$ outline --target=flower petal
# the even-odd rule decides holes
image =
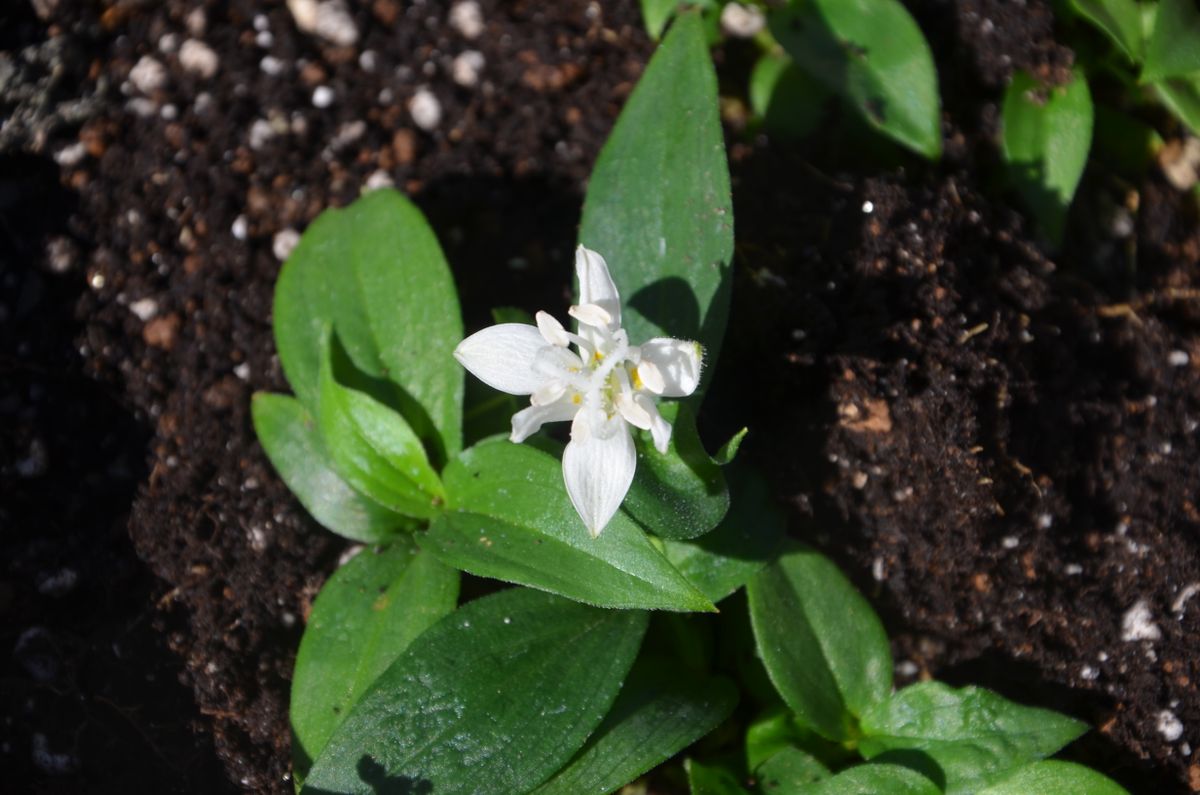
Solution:
[[[648,414],[650,421],[649,428],[655,447],[659,453],[665,455],[668,451],[673,429],[671,424],[662,417],[652,399],[644,394],[638,394],[634,396],[635,402]]]
[[[533,364],[538,351],[548,346],[536,327],[527,324],[507,323],[485,328],[462,341],[454,351],[454,356],[468,371],[493,388],[515,395],[530,395],[547,379],[534,371]]]
[[[641,402],[636,400],[632,393],[622,391],[615,397],[614,404],[620,414],[629,424],[644,430],[650,430],[652,426],[652,416]]]
[[[548,344],[563,347],[567,347],[570,341],[562,324],[554,317],[544,311],[538,311],[535,317],[538,329],[542,336]]]
[[[611,277],[605,260],[601,255],[581,245],[576,249],[576,267],[579,284],[579,304],[596,304],[605,310],[611,317],[611,323],[615,326],[620,326],[621,318],[619,293]]]
[[[661,394],[666,397],[682,397],[692,394],[699,384],[702,365],[703,349],[698,342],[668,338],[654,338],[640,345],[642,360],[653,364],[660,372],[663,382],[663,390]]]
[[[607,438],[592,434],[582,441],[573,440],[567,445],[563,455],[563,471],[566,488],[573,504],[591,535],[597,537],[619,508],[629,489],[636,469],[636,453],[632,438],[624,422],[619,421],[622,428]]]
[[[531,406],[516,413],[512,418],[512,428],[510,440],[514,442],[520,443],[539,430],[544,423],[570,420],[574,417],[579,407],[573,401],[571,395],[565,395],[555,402],[539,406]]]

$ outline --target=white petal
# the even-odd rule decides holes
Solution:
[[[535,372],[533,366],[537,353],[548,346],[536,327],[527,324],[507,323],[489,327],[477,332],[461,342],[454,352],[455,357],[465,368],[482,381],[492,387],[511,394],[522,395],[530,394],[545,382],[545,377]]]
[[[621,391],[616,398],[615,405],[623,418],[630,424],[644,430],[650,430],[652,426],[652,416],[634,397],[631,393]]]
[[[650,363],[657,367],[663,379],[663,388],[662,395],[668,397],[682,397],[692,394],[699,384],[702,364],[703,350],[698,342],[668,338],[654,338],[641,345],[642,361]]]
[[[619,294],[609,272],[608,266],[601,255],[580,245],[576,251],[576,267],[579,284],[579,304],[597,304],[610,314],[612,325],[620,326],[621,319]]]
[[[538,329],[542,336],[548,344],[565,348],[570,342],[564,327],[556,318],[543,311],[538,311],[535,317]]]
[[[597,537],[619,508],[627,493],[636,470],[636,451],[630,434],[622,421],[622,429],[606,439],[593,435],[582,441],[572,440],[566,447],[563,457],[563,469],[565,485],[572,502],[591,535]]]
[[[635,402],[647,413],[650,419],[649,429],[656,448],[660,454],[667,454],[673,430],[671,424],[663,418],[652,400],[644,394],[639,394],[634,397]]]
[[[654,363],[648,360],[643,360],[635,369],[635,373],[644,388],[657,395],[662,395],[665,389],[665,381],[661,371]]]
[[[544,423],[570,420],[576,413],[579,407],[573,401],[570,395],[565,395],[559,400],[549,404],[540,406],[531,406],[515,414],[512,419],[512,431],[509,439],[514,442],[521,442],[537,431]]]
[[[612,321],[612,315],[604,308],[596,304],[587,303],[569,307],[568,314],[583,324],[597,328],[606,328]]]
[[[530,402],[534,406],[543,406],[548,405],[560,399],[566,391],[567,385],[561,381],[556,379],[545,382],[532,393]]]
[[[570,382],[573,378],[578,377],[583,368],[583,362],[575,352],[567,348],[562,348],[555,346],[543,346],[534,357],[533,369],[541,378],[562,380]]]

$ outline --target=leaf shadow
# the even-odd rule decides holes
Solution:
[[[334,379],[341,385],[367,394],[399,414],[408,424],[424,444],[432,465],[439,470],[447,461],[447,453],[442,439],[425,407],[398,384],[388,379],[371,375],[360,368],[354,361],[335,330],[331,337],[331,363]]]
[[[631,296],[627,301],[627,306],[634,309],[650,322],[662,329],[669,329],[672,335],[685,339],[697,339],[700,335],[701,325],[698,299],[691,285],[680,276],[668,276],[646,285]]]
[[[432,795],[434,787],[432,782],[423,778],[400,775],[389,775],[383,765],[365,753],[359,760],[356,766],[356,771],[360,780],[368,789],[355,788],[356,792],[369,792],[373,795]],[[335,791],[318,789],[311,787],[305,787],[300,791],[305,795],[336,795]]]

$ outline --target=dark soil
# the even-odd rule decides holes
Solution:
[[[305,517],[265,461],[248,424],[248,398],[255,389],[285,389],[269,331],[278,232],[302,228],[325,207],[350,202],[377,171],[413,196],[429,216],[460,282],[468,326],[483,325],[491,306],[558,307],[564,300],[584,181],[599,147],[651,49],[633,3],[482,2],[485,34],[471,42],[447,23],[447,5],[393,0],[354,4],[360,41],[338,49],[297,31],[283,2],[45,3],[45,21],[24,10],[5,23],[5,49],[59,40],[80,67],[73,93],[49,84],[55,102],[29,105],[29,132],[1,169],[0,444],[4,566],[0,589],[4,639],[15,650],[5,669],[4,765],[26,774],[37,792],[220,791],[290,792],[286,711],[291,664],[308,606],[344,546]],[[992,184],[997,99],[1013,67],[1059,79],[1074,57],[1057,41],[1049,3],[913,3],[939,64],[946,115],[947,160],[935,169],[877,170],[730,127],[738,240],[734,316],[705,422],[715,432],[754,420],[747,456],[769,473],[804,533],[840,560],[886,616],[904,681],[923,675],[982,684],[1074,714],[1100,727],[1070,751],[1141,793],[1199,790],[1198,600],[1176,601],[1200,576],[1200,436],[1199,237],[1193,208],[1153,175],[1134,187],[1139,203],[1131,236],[1087,238],[1055,261]],[[185,71],[170,40],[203,39],[220,58],[211,78]],[[416,128],[406,103],[423,84],[438,98],[443,119],[431,133]],[[463,88],[450,79],[453,57],[470,48],[484,55],[481,84]],[[145,94],[129,85],[129,70],[147,54],[165,66],[165,83]],[[1160,637],[1123,641],[1122,617],[1143,601]],[[82,126],[63,110],[68,98],[103,96]],[[1093,192],[1124,205],[1122,189],[1096,178]],[[329,107],[313,106],[317,87],[333,89]],[[1169,716],[1185,728],[1169,741]]]

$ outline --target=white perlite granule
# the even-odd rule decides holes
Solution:
[[[1122,639],[1127,642],[1143,640],[1157,640],[1161,638],[1161,631],[1154,621],[1148,603],[1143,599],[1135,603],[1122,617]]]

